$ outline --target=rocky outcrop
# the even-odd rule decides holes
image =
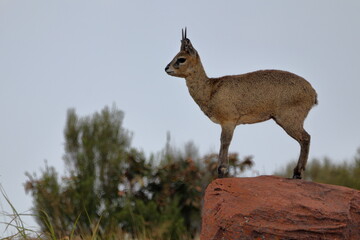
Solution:
[[[207,188],[204,199],[204,204],[202,216],[202,223],[201,240],[271,239],[307,239],[342,239],[360,240],[360,191],[344,187],[317,183],[301,180],[288,179],[272,176],[261,176],[253,178],[227,178],[214,180]]]

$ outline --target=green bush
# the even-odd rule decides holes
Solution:
[[[202,158],[198,157],[197,150],[193,143],[188,143],[183,151],[171,147],[169,141],[160,154],[147,160],[143,153],[131,147],[131,134],[122,127],[123,113],[114,107],[110,109],[106,107],[100,112],[87,117],[78,117],[74,110],[69,110],[64,133],[65,137],[65,147],[64,162],[66,166],[66,174],[60,178],[55,169],[46,165],[39,176],[27,173],[28,180],[25,186],[26,191],[32,194],[34,203],[34,214],[43,232],[57,238],[76,235],[85,237],[96,235],[97,239],[115,239],[119,233],[126,233],[137,239],[192,239],[197,235],[200,229],[201,219],[200,215],[203,191],[208,183],[216,177],[217,154],[211,154]],[[239,175],[244,169],[253,166],[250,158],[241,161],[237,154],[231,154],[229,158],[231,176]]]

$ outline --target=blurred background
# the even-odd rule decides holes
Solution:
[[[66,141],[64,134],[69,116],[68,110],[73,108],[79,118],[89,116],[101,111],[108,106],[115,111],[122,111],[124,115],[120,125],[129,132],[129,146],[142,153],[145,160],[153,159],[156,166],[163,159],[167,144],[183,150],[192,141],[198,157],[217,152],[219,147],[220,127],[209,120],[190,97],[184,79],[168,76],[163,70],[179,50],[182,28],[187,27],[188,36],[199,53],[208,76],[213,77],[244,73],[261,69],[277,69],[290,71],[307,79],[318,92],[319,105],[312,109],[305,123],[305,129],[312,135],[312,140],[309,159],[331,158],[334,163],[352,160],[360,146],[359,109],[360,29],[360,1],[308,0],[299,2],[282,0],[268,1],[184,1],[171,3],[167,1],[61,1],[57,2],[40,0],[32,1],[0,0],[0,107],[1,111],[0,130],[0,183],[8,198],[19,213],[31,213],[30,209],[34,206],[32,194],[25,194],[24,185],[30,178],[24,173],[37,173],[41,179],[40,168],[46,172],[45,162],[57,170],[59,177],[68,174],[64,160]],[[272,120],[263,123],[238,126],[229,151],[238,153],[240,159],[250,155],[254,165],[241,176],[255,176],[273,173],[285,168],[289,162],[297,159],[300,150],[297,142],[291,138]],[[0,198],[0,211],[11,212],[11,208],[4,198]],[[37,226],[33,217],[24,220],[30,226]],[[0,222],[9,222],[4,214],[0,218]],[[0,237],[5,229],[0,225]]]

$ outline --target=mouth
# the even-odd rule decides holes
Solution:
[[[165,72],[170,75],[171,75],[175,72],[171,70],[170,69],[170,68],[168,64],[165,69]]]
[[[166,73],[170,75],[173,75],[174,73],[175,72],[171,70],[167,67],[166,66],[165,71]]]
[[[166,70],[166,73],[170,75],[173,75],[174,73],[174,71],[168,70]]]

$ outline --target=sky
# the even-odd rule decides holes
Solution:
[[[184,79],[171,77],[165,73],[164,68],[180,50],[181,28],[187,27],[188,36],[199,53],[208,76],[215,77],[244,73],[262,69],[278,69],[292,72],[307,79],[317,91],[319,104],[311,110],[305,122],[305,128],[312,136],[309,159],[329,157],[336,162],[353,159],[360,145],[359,77],[360,61],[360,1],[356,0],[314,0],[292,1],[285,0],[219,1],[204,0],[200,1],[110,1],[76,0],[56,1],[36,0],[32,1],[0,0],[0,184],[17,210],[22,213],[28,213],[32,206],[32,197],[25,194],[23,185],[27,179],[24,172],[37,173],[46,165],[55,166],[60,175],[64,175],[64,139],[63,134],[67,110],[73,107],[79,116],[88,116],[108,106],[115,105],[126,114],[123,126],[133,133],[132,146],[142,150],[148,155],[158,152],[165,146],[167,132],[171,132],[171,144],[180,148],[192,140],[202,154],[217,152],[220,144],[220,126],[213,123],[204,115],[189,94]],[[298,143],[290,137],[273,121],[237,126],[229,152],[237,152],[242,156],[254,156],[255,165],[247,176],[270,174],[284,167],[290,160],[297,160],[300,149]],[[0,194],[0,212],[9,212],[10,208]],[[36,226],[32,218],[25,220],[29,226]],[[0,215],[0,222],[6,221],[6,217]],[[3,228],[0,223],[0,237]]]

